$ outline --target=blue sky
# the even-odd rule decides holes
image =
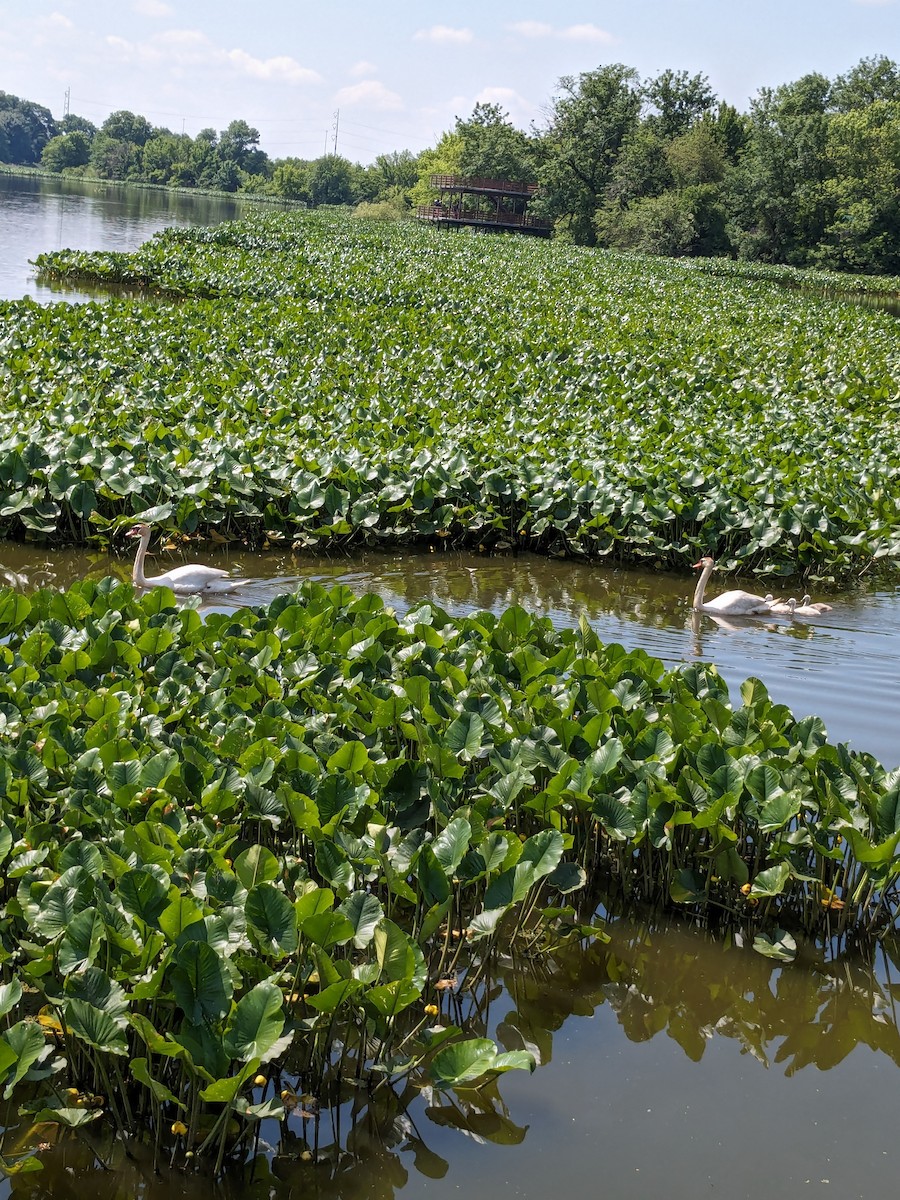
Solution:
[[[337,151],[356,161],[369,162],[380,152],[428,147],[479,101],[499,103],[522,129],[540,121],[560,77],[621,61],[648,79],[666,68],[705,73],[717,95],[744,110],[761,87],[788,82],[816,69],[833,78],[863,58],[881,53],[900,60],[900,0],[631,0],[530,2],[526,0],[464,0],[432,5],[391,0],[241,0],[0,0],[0,89],[45,105],[59,118],[69,88],[71,110],[99,124],[115,109],[130,109],[165,127],[195,135],[203,126],[221,129],[238,117],[260,130],[262,147],[273,157],[314,157],[334,148],[337,112]]]

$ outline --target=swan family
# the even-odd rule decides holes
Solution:
[[[151,535],[151,527],[145,523],[138,523],[126,532],[126,537],[140,539],[135,558],[132,574],[133,585],[140,588],[167,587],[178,593],[194,593],[207,594],[227,592],[238,586],[240,581],[229,579],[227,571],[198,564],[187,564],[175,567],[159,576],[147,577],[144,572],[144,563]]]
[[[812,602],[810,595],[805,594],[799,604],[793,597],[786,601],[778,600],[770,593],[762,597],[739,589],[725,592],[709,601],[705,601],[705,590],[707,582],[715,567],[713,557],[705,556],[692,566],[702,571],[693,595],[693,609],[698,612],[707,612],[713,615],[752,616],[763,615],[787,615],[793,617],[816,618],[831,610],[833,606],[820,602]]]

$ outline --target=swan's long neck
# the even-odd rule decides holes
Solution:
[[[696,586],[693,598],[693,607],[696,611],[702,608],[706,583],[714,567],[714,563],[707,563],[704,567]]]
[[[144,587],[149,586],[144,573],[144,562],[148,547],[150,538],[149,530],[141,534],[139,543],[133,567],[132,579],[135,586]]]

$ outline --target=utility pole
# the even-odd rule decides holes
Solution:
[[[339,119],[339,109],[334,112],[333,137],[333,152],[336,157],[337,154]]]
[[[323,156],[326,157],[328,156],[328,143],[329,131],[327,128],[325,131],[325,139]]]

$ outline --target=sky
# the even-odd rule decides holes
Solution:
[[[559,79],[620,61],[648,80],[667,68],[705,75],[717,96],[745,111],[758,91],[818,70],[833,79],[865,57],[883,54],[900,61],[900,0],[553,0],[455,0],[438,4],[398,0],[111,0],[0,0],[0,90],[47,106],[58,119],[68,110],[100,125],[112,111],[124,109],[146,116],[152,124],[195,136],[202,128],[222,129],[238,118],[260,131],[260,146],[273,158],[312,158],[332,151],[366,164],[382,153],[431,146],[478,102],[498,103],[520,129],[543,125]]]

